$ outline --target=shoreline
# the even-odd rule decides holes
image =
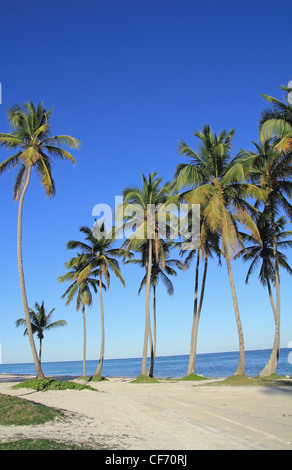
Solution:
[[[89,390],[72,390],[39,392],[29,389],[11,389],[13,385],[33,376],[29,375],[0,374],[0,393],[16,396],[52,407],[64,410],[68,413],[68,420],[64,422],[54,422],[39,426],[0,426],[0,440],[38,437],[77,442],[100,442],[112,450],[178,450],[292,450],[292,416],[291,409],[292,387],[270,386],[239,386],[225,385],[219,386],[209,381],[192,382],[180,381],[163,381],[158,384],[135,384],[129,383],[133,378],[115,377],[103,382],[91,382],[90,385],[101,393],[95,393]]]

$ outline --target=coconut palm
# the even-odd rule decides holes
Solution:
[[[78,280],[78,276],[83,267],[82,263],[78,262],[81,255],[77,254],[78,259],[75,266],[75,259],[73,258],[68,262],[65,265],[68,270],[68,272],[58,278],[58,282],[70,281],[71,283],[61,298],[67,298],[66,305],[69,305],[76,295],[76,312],[81,308],[82,312],[83,326],[83,371],[82,376],[86,378],[86,322],[85,309],[87,305],[90,309],[92,307],[93,301],[91,289],[97,294],[99,284],[96,278],[92,277],[88,277],[80,282]],[[104,284],[103,287],[105,289]]]
[[[42,341],[44,338],[44,332],[57,328],[62,327],[67,325],[67,322],[64,320],[59,320],[52,322],[50,322],[52,315],[56,308],[53,308],[47,315],[43,300],[42,304],[35,303],[35,310],[29,309],[30,320],[33,334],[36,333],[40,341],[39,354],[38,359],[41,365],[42,351]],[[19,318],[16,322],[17,327],[21,326],[25,326],[24,336],[28,334],[28,331],[26,325],[26,320],[23,318]]]
[[[292,189],[292,176],[291,157],[289,154],[279,153],[276,149],[277,143],[273,140],[268,140],[258,143],[253,142],[255,147],[255,151],[244,152],[249,158],[253,158],[253,172],[250,180],[259,185],[263,189],[264,199],[256,203],[256,207],[264,206],[265,217],[270,220],[270,225],[273,236],[273,253],[276,296],[276,315],[277,347],[273,348],[272,355],[268,368],[264,371],[268,376],[276,372],[280,348],[280,330],[281,298],[280,285],[279,262],[277,239],[277,230],[276,221],[280,211],[284,211],[291,222],[292,218],[292,207],[289,201],[291,197]]]
[[[209,125],[205,125],[202,130],[193,134],[200,139],[200,145],[197,153],[181,140],[179,146],[181,154],[190,158],[190,163],[182,163],[177,166],[175,175],[178,188],[188,188],[181,194],[188,203],[200,204],[204,222],[210,232],[219,234],[221,239],[221,251],[226,263],[231,289],[239,340],[239,361],[234,375],[244,375],[245,361],[244,339],[237,297],[231,264],[231,260],[238,249],[240,238],[238,227],[239,222],[255,236],[259,238],[258,230],[247,209],[250,205],[244,199],[251,195],[260,197],[260,192],[256,186],[245,182],[253,161],[252,157],[244,159],[237,157],[231,159],[232,139],[235,130],[228,131],[221,131],[218,136],[212,131]]]
[[[29,185],[32,169],[34,168],[41,179],[41,183],[47,196],[52,197],[55,193],[55,184],[52,175],[52,157],[69,160],[75,165],[74,157],[67,151],[63,149],[63,145],[67,145],[71,148],[78,148],[79,144],[78,140],[70,136],[64,135],[52,136],[50,121],[52,116],[52,109],[47,111],[41,102],[35,107],[33,103],[29,102],[23,106],[15,105],[10,108],[8,112],[9,123],[12,128],[11,133],[0,133],[0,145],[6,149],[16,151],[14,154],[0,164],[0,174],[9,169],[19,168],[16,178],[13,192],[14,200],[19,201],[18,212],[17,245],[18,269],[19,273],[21,294],[27,329],[30,345],[38,378],[44,377],[38,358],[35,346],[32,329],[30,322],[29,310],[25,285],[22,254],[22,215],[24,198]]]
[[[80,262],[82,265],[77,277],[77,282],[83,282],[90,276],[98,276],[98,283],[100,302],[101,334],[101,341],[100,356],[97,368],[92,377],[101,377],[102,368],[104,359],[105,343],[104,312],[102,290],[104,286],[103,279],[107,287],[110,287],[111,271],[119,279],[125,287],[125,282],[122,276],[117,258],[123,257],[123,251],[118,248],[114,248],[115,241],[114,228],[111,232],[107,232],[104,222],[100,223],[96,222],[92,230],[86,226],[80,227],[80,232],[84,234],[86,242],[72,240],[67,243],[67,249],[80,249],[81,255],[68,262],[68,267],[77,266]],[[104,235],[99,237],[97,233]]]
[[[272,108],[266,109],[262,111],[259,123],[260,137],[261,141],[271,140],[273,137],[276,141],[275,151],[286,154],[292,152],[292,103],[287,100],[287,103],[283,103],[279,100],[270,96],[263,94],[265,100],[272,104]],[[280,88],[289,94],[292,92],[292,88],[289,86],[283,86]]]
[[[156,317],[157,319],[156,302],[156,289],[160,279],[161,280],[169,295],[173,295],[174,291],[174,286],[169,276],[178,276],[175,268],[180,269],[184,269],[183,263],[177,259],[169,259],[172,244],[168,241],[160,239],[159,242],[159,255],[158,260],[155,256],[152,261],[151,278],[151,285],[153,293],[153,340],[152,337],[151,327],[149,330],[149,338],[151,357],[150,366],[146,375],[153,376],[155,359],[156,355],[157,338]],[[146,267],[148,256],[148,249],[149,247],[148,243],[143,243],[139,250],[141,257],[137,259],[131,259],[126,262],[131,263],[137,264],[144,268]],[[143,277],[138,290],[139,296],[147,281],[147,268],[145,274]]]
[[[256,219],[259,232],[261,236],[261,241],[259,242],[249,235],[243,234],[246,245],[237,255],[237,257],[242,257],[243,261],[250,263],[246,278],[246,283],[248,283],[250,277],[258,267],[259,269],[259,280],[263,286],[267,288],[275,322],[275,330],[273,347],[271,355],[269,360],[265,367],[259,372],[259,377],[271,375],[271,371],[276,372],[274,365],[274,357],[278,360],[279,350],[279,323],[277,320],[277,312],[273,296],[271,285],[275,285],[276,278],[274,258],[274,250],[273,246],[274,240],[274,230],[276,231],[278,264],[291,275],[292,270],[287,261],[286,257],[279,249],[283,248],[285,249],[292,246],[292,240],[286,240],[292,235],[292,231],[285,231],[284,229],[286,222],[283,216],[279,217],[275,222],[273,228],[270,217],[267,217],[265,212],[259,212]]]
[[[125,247],[125,256],[132,250],[140,249],[145,242],[148,246],[148,258],[146,262],[147,275],[146,282],[145,323],[143,351],[141,373],[142,376],[146,376],[148,339],[150,334],[150,310],[149,306],[150,302],[151,275],[153,263],[153,251],[157,261],[159,258],[159,216],[166,207],[170,199],[170,183],[162,185],[162,181],[155,173],[149,174],[148,180],[143,174],[142,177],[143,182],[142,187],[128,187],[122,193],[124,204],[119,209],[122,214],[124,222],[123,227],[127,235],[127,239],[122,246]],[[132,227],[134,223],[137,230],[133,233],[127,234]],[[157,209],[153,214],[152,207]]]

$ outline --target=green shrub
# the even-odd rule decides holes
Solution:
[[[55,379],[44,378],[42,379],[29,379],[22,382],[12,387],[13,389],[28,388],[33,389],[37,391],[58,390],[64,390],[68,389],[73,390],[89,390],[98,391],[88,385],[76,383],[68,381],[63,381]]]

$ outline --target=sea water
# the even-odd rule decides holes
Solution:
[[[207,377],[218,378],[231,376],[237,368],[239,355],[238,352],[222,352],[216,353],[197,354],[195,374],[201,374]],[[155,361],[154,376],[164,378],[175,378],[185,376],[187,371],[189,355],[178,355],[176,356],[158,356]],[[105,359],[103,366],[102,375],[106,377],[137,377],[141,372],[142,358],[128,358],[124,359]],[[43,362],[42,367],[44,374],[47,375],[76,377],[82,375],[82,361],[67,361],[63,362]],[[269,348],[264,350],[251,350],[245,352],[245,373],[249,376],[256,376],[265,365],[270,357],[271,351]],[[0,364],[0,373],[21,374],[35,375],[35,368],[33,363],[24,363],[22,364]],[[291,349],[283,348],[280,353],[277,370],[277,374],[292,376],[292,368]],[[86,363],[86,372],[88,376],[92,375],[96,369],[98,361],[88,360]]]

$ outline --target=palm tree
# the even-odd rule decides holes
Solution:
[[[277,348],[273,349],[272,356],[269,369],[271,374],[276,372],[277,365],[280,349],[280,324],[281,302],[279,265],[279,258],[277,244],[277,229],[276,224],[277,216],[281,210],[285,212],[291,222],[292,218],[292,207],[289,201],[291,197],[292,187],[292,179],[291,156],[288,154],[280,153],[276,150],[277,142],[271,140],[267,140],[258,144],[253,141],[256,151],[242,152],[250,158],[253,158],[253,172],[251,176],[252,182],[257,184],[263,191],[264,199],[256,202],[256,208],[263,202],[265,217],[270,220],[273,237],[273,254],[275,279],[276,299],[276,326],[278,343]]]
[[[156,355],[157,338],[156,319],[156,290],[159,280],[161,280],[165,287],[169,295],[173,295],[174,291],[173,283],[171,281],[170,276],[178,276],[175,268],[184,269],[183,263],[177,259],[169,259],[171,249],[171,245],[169,241],[159,239],[159,258],[154,257],[152,261],[151,278],[151,285],[153,293],[153,341],[152,336],[151,328],[149,328],[149,337],[151,356],[151,360],[147,375],[153,376],[154,370],[154,366]],[[142,254],[140,259],[131,259],[126,262],[137,264],[144,268],[145,268],[148,258],[148,243],[143,243],[143,244],[138,251]],[[140,284],[138,292],[140,294],[147,281],[147,269]]]
[[[44,331],[48,331],[57,328],[62,327],[67,325],[67,322],[64,320],[58,320],[54,322],[50,322],[52,315],[56,308],[53,308],[47,315],[43,300],[42,304],[35,303],[35,310],[29,309],[32,332],[37,333],[37,337],[38,337],[40,341],[39,356],[38,358],[41,365],[42,351],[42,341],[44,338]],[[28,331],[26,325],[26,320],[23,318],[19,318],[16,322],[17,327],[21,326],[25,326],[24,336],[28,334]]]
[[[203,216],[201,218],[201,235],[198,247],[191,250],[189,252],[185,259],[185,267],[187,270],[196,254],[195,273],[195,281],[194,298],[193,317],[191,335],[189,361],[186,376],[189,376],[195,373],[197,342],[199,324],[203,303],[207,274],[209,258],[213,258],[214,253],[218,258],[220,266],[221,264],[220,241],[219,233],[214,233],[210,231],[204,222]],[[200,261],[203,260],[204,264],[203,273],[201,281],[200,296],[199,295],[199,275]],[[182,250],[181,255],[185,254]]]
[[[87,243],[72,240],[67,243],[67,249],[80,249],[82,254],[69,262],[68,267],[75,266],[80,263],[83,265],[78,274],[77,278],[77,282],[83,282],[90,276],[98,276],[98,282],[100,302],[101,328],[101,345],[99,362],[96,370],[92,377],[101,377],[102,368],[104,359],[105,341],[104,316],[102,289],[104,287],[103,280],[104,279],[108,288],[110,284],[111,273],[112,271],[125,287],[125,282],[121,274],[119,264],[116,258],[122,257],[124,252],[120,249],[114,248],[115,238],[113,229],[110,234],[106,232],[106,228],[104,222],[100,224],[96,222],[93,230],[83,225],[80,230],[85,236]],[[103,233],[104,236],[96,238],[95,233]]]
[[[15,105],[10,108],[8,114],[9,122],[12,129],[12,133],[0,133],[0,145],[8,150],[17,150],[14,154],[0,164],[0,174],[9,169],[19,167],[15,182],[13,193],[15,200],[19,201],[18,213],[17,246],[18,267],[20,282],[20,286],[28,336],[38,378],[43,378],[44,376],[36,351],[30,319],[24,276],[22,254],[22,219],[23,203],[26,192],[29,185],[32,169],[34,168],[41,179],[41,183],[47,196],[52,197],[55,193],[55,184],[53,179],[51,166],[53,157],[70,160],[75,165],[75,160],[71,154],[62,148],[65,144],[72,148],[78,148],[79,144],[78,140],[72,137],[66,135],[52,136],[50,121],[52,114],[52,109],[47,111],[41,102],[36,108],[33,103],[29,102],[22,107]]]
[[[158,261],[159,243],[159,226],[158,222],[159,214],[159,210],[152,212],[151,207],[160,208],[161,212],[169,202],[170,192],[170,184],[168,183],[161,186],[162,181],[161,178],[156,177],[156,173],[149,174],[148,180],[143,174],[142,177],[143,183],[141,188],[137,187],[129,187],[124,190],[122,194],[124,203],[118,210],[122,212],[124,221],[123,226],[126,232],[134,224],[136,224],[136,231],[128,236],[122,247],[126,247],[125,256],[133,249],[139,249],[145,242],[148,246],[148,258],[146,262],[147,276],[146,283],[145,321],[143,352],[141,372],[141,376],[146,376],[148,339],[150,334],[150,298],[151,276],[153,261],[153,252]],[[127,209],[133,205],[137,210],[133,217],[133,213],[128,214]],[[153,363],[150,368],[153,369]],[[155,241],[152,244],[151,240]]]
[[[254,159],[250,158],[243,159],[238,157],[231,159],[232,138],[235,130],[228,131],[221,131],[218,136],[211,130],[209,125],[204,125],[202,132],[195,132],[194,135],[200,139],[200,147],[197,153],[188,146],[185,142],[181,141],[179,145],[181,154],[190,158],[190,163],[182,163],[177,166],[175,175],[178,188],[188,188],[182,195],[188,203],[200,204],[204,221],[210,232],[219,234],[221,239],[221,252],[225,259],[231,288],[239,341],[239,362],[234,375],[244,375],[245,361],[244,339],[231,263],[231,259],[237,250],[240,239],[238,228],[238,222],[253,233],[254,237],[259,238],[257,228],[247,209],[249,205],[244,199],[249,196],[255,196],[260,197],[260,192],[256,186],[245,183],[249,169]]]
[[[87,306],[91,309],[93,302],[91,288],[96,294],[98,290],[98,282],[96,278],[92,277],[88,277],[79,283],[78,276],[83,267],[83,266],[77,259],[77,263],[75,266],[75,259],[73,258],[69,261],[65,265],[68,270],[68,272],[58,278],[58,282],[72,281],[71,283],[65,292],[62,296],[62,298],[67,298],[66,305],[68,306],[76,295],[76,312],[81,308],[82,312],[83,324],[83,371],[82,376],[86,378],[86,324],[85,307]],[[77,258],[79,259],[80,255],[78,253]],[[70,268],[73,263],[73,265],[70,270]],[[105,288],[104,284],[102,288]]]
[[[277,99],[267,95],[263,94],[265,100],[272,104],[273,108],[262,110],[261,117],[259,122],[260,138],[261,142],[274,138],[276,141],[275,151],[286,154],[292,152],[292,104],[287,101],[287,103],[283,103]],[[289,94],[292,90],[291,87],[282,86],[281,89]]]
[[[274,230],[276,231],[278,264],[283,268],[291,275],[292,270],[288,263],[285,255],[278,248],[286,248],[292,246],[292,240],[287,240],[288,237],[292,235],[292,231],[283,231],[286,222],[284,217],[282,216],[276,220],[273,227],[270,219],[265,212],[259,212],[256,219],[259,232],[261,236],[261,241],[259,242],[249,235],[243,233],[243,237],[247,244],[236,256],[242,257],[243,261],[250,263],[246,278],[246,283],[248,283],[250,277],[257,267],[260,267],[259,276],[259,280],[264,287],[267,287],[270,301],[274,317],[275,325],[275,330],[273,348],[268,362],[260,372],[259,377],[269,376],[276,371],[275,362],[275,358],[278,359],[280,326],[277,320],[277,312],[273,296],[271,285],[275,285],[276,276],[275,271],[273,241],[274,243]]]

